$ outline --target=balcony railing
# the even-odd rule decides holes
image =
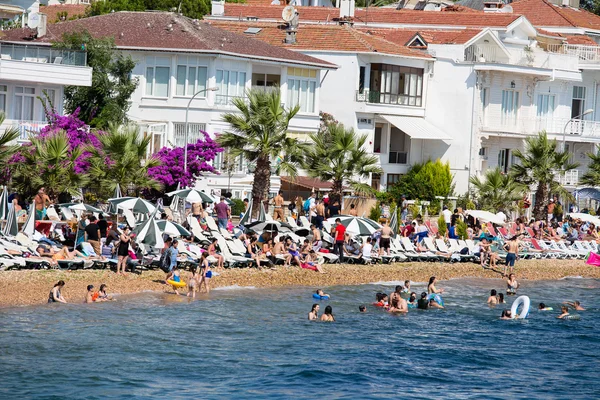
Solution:
[[[579,181],[579,170],[572,170],[565,172],[565,175],[555,174],[555,178],[561,185],[566,186],[577,186]]]
[[[79,66],[87,66],[87,53],[84,51],[78,51],[59,49],[48,47],[8,44],[2,43],[0,46],[0,60],[13,60],[29,62]]]
[[[388,162],[391,164],[407,164],[408,162],[408,153],[406,152],[402,152],[390,151],[389,153],[389,157]]]
[[[498,118],[491,118],[487,117],[484,123],[484,130],[491,131],[500,131],[521,134],[535,134],[541,131],[545,131],[550,134],[561,135],[562,134],[593,138],[600,138],[600,122],[577,119],[573,120],[558,118],[549,118],[539,117],[532,119],[520,118],[506,119]]]
[[[399,105],[420,107],[422,103],[422,96],[413,96],[398,94],[383,93],[379,91],[369,90],[356,90],[356,101],[377,104],[384,104]]]
[[[242,96],[219,95],[216,95],[215,98],[215,105],[228,106],[233,106],[233,100],[237,98],[245,99],[243,100],[247,102],[247,98]]]
[[[471,45],[465,49],[465,57],[464,61],[469,62],[492,62],[490,63],[500,62],[497,52],[498,48],[497,46],[485,45],[480,46],[476,45]]]
[[[600,46],[588,45],[581,45],[559,44],[548,44],[548,51],[551,52],[561,54],[567,54],[575,56],[582,62],[593,63],[600,63]]]
[[[12,126],[18,129],[20,134],[18,140],[22,141],[29,140],[29,136],[39,133],[42,129],[48,125],[48,123],[44,121],[34,121],[16,120],[12,122]]]
[[[471,45],[464,50],[464,62],[481,63],[496,63],[540,68],[551,69],[578,70],[578,61],[576,57],[570,53],[555,51],[545,51],[541,48],[535,47],[525,50],[509,49],[510,58],[496,46],[488,45]]]

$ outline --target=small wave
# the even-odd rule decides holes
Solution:
[[[232,286],[227,286],[219,287],[212,290],[218,291],[237,290],[245,290],[258,289],[254,286],[248,286],[230,285]]]
[[[364,284],[367,285],[371,285],[390,286],[394,286],[399,285],[403,286],[405,281],[401,280],[403,281],[383,281],[371,282]],[[427,283],[425,282],[420,282],[410,281],[411,285],[423,285]]]
[[[566,277],[559,278],[559,280],[576,279],[585,279],[581,276],[564,276]]]

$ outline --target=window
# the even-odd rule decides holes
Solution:
[[[176,72],[176,96],[186,96],[190,97],[199,92],[206,90],[207,84],[207,67],[202,66],[178,65]],[[205,92],[198,95],[201,97],[206,97]]]
[[[150,144],[148,148],[148,157],[158,152],[164,145],[165,136],[166,130],[166,124],[158,124],[156,125],[149,125],[147,130],[144,134],[145,137],[150,136],[151,138]]]
[[[362,94],[364,90],[365,82],[366,67],[362,66],[360,66],[359,69],[359,93]]]
[[[487,155],[487,148],[485,147],[481,147],[479,150],[479,156],[482,156],[483,157]]]
[[[574,86],[573,89],[572,107],[571,114],[571,118],[581,118],[581,116],[585,111],[585,107],[586,87]]]
[[[280,75],[269,74],[257,73],[252,73],[252,88],[261,89],[265,91],[270,90],[275,87],[279,87],[280,83]]]
[[[6,112],[7,100],[8,90],[7,85],[0,85],[0,111],[5,113]]]
[[[420,107],[422,104],[422,99],[423,69],[417,68],[403,67],[385,64],[372,64],[370,81],[371,93],[367,101],[374,103],[380,103],[416,106]]]
[[[199,131],[206,131],[206,124],[202,123],[188,123],[188,143],[195,143],[199,139],[204,136]],[[175,147],[181,147],[185,146],[185,123],[174,123],[174,135]]]
[[[381,153],[382,151],[382,137],[383,125],[379,124],[375,127],[373,146],[373,152],[376,153]]]
[[[392,164],[408,164],[408,150],[410,147],[410,140],[408,136],[402,131],[395,127],[392,126],[390,136],[389,163]]]
[[[498,154],[498,166],[502,172],[507,173],[510,165],[509,166],[510,154],[511,154],[510,149],[501,149]]]
[[[377,173],[372,173],[371,176],[371,187],[375,190],[380,190],[381,176],[381,174]]]
[[[34,118],[35,88],[30,87],[26,87],[17,86],[15,89],[15,103],[13,111],[13,119],[19,120],[32,121]]]
[[[54,108],[54,109],[58,109],[58,105],[56,103],[56,90],[54,89],[43,89],[43,93],[42,97],[46,103],[46,107],[49,109]],[[41,112],[41,120],[43,121],[47,121],[45,110],[42,107]]]
[[[170,58],[164,57],[147,57],[146,62],[147,64],[145,80],[146,78],[145,96],[162,97],[169,97],[170,63]]]
[[[393,185],[397,183],[400,179],[402,175],[400,174],[387,174],[387,186],[388,188]]]
[[[548,118],[552,118],[555,108],[555,96],[547,94],[538,94],[537,113],[537,117]]]
[[[317,70],[288,67],[288,107],[300,106],[300,111],[302,112],[315,113],[315,96],[317,84]]]
[[[216,86],[219,88],[216,96],[216,104],[231,104],[231,100],[236,97],[245,97],[246,72],[222,70],[216,70]]]
[[[487,110],[489,103],[489,88],[482,88],[480,92],[482,108],[482,121],[485,126]]]
[[[502,113],[502,125],[515,125],[517,120],[517,116],[519,107],[519,92],[511,90],[502,90],[502,105],[501,109]]]

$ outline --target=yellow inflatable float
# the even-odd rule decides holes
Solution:
[[[167,280],[167,283],[171,285],[176,288],[181,288],[186,286],[187,284],[185,282],[181,281],[177,282],[172,280]]]

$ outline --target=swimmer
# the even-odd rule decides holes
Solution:
[[[308,315],[308,320],[311,321],[316,320],[318,319],[318,315],[319,309],[320,308],[319,304],[313,304],[312,308]]]
[[[422,292],[421,294],[421,298],[417,301],[417,307],[418,309],[427,310],[429,307],[429,302],[427,299],[427,294],[426,292]]]
[[[519,287],[519,284],[516,279],[515,274],[511,273],[512,274],[509,274],[506,280],[507,286],[507,295],[516,295],[516,292]]]
[[[568,306],[562,306],[561,309],[561,314],[558,316],[556,317],[559,319],[563,319],[569,316]]]
[[[553,309],[552,307],[548,307],[544,304],[546,303],[539,303],[538,308],[538,310],[543,311],[552,311]]]
[[[434,298],[431,298],[429,301],[429,307],[432,308],[444,309],[444,307],[440,304],[435,301]]]
[[[411,292],[408,301],[407,301],[409,309],[410,308],[416,308],[417,304],[417,296],[416,292]]]
[[[322,297],[325,296],[330,297],[330,295],[323,292],[323,290],[319,289],[316,292],[316,294]]]
[[[585,308],[582,307],[580,302],[577,300],[573,302],[563,302],[563,304],[564,304],[571,307],[575,310],[580,311],[585,311]]]
[[[510,320],[512,319],[512,315],[510,310],[503,310],[500,319],[503,320]]]
[[[99,290],[98,295],[98,299],[95,301],[106,301],[115,300],[111,297],[107,295],[106,291],[107,285],[105,284],[101,284]]]
[[[488,296],[487,304],[489,304],[491,306],[495,306],[498,302],[497,295],[497,291],[494,289],[492,289],[489,298]]]
[[[377,292],[376,297],[377,302],[372,304],[375,305],[373,306],[385,308],[388,307],[388,298],[387,294],[383,293],[378,293]]]
[[[390,304],[394,303],[394,301],[399,299],[401,298],[401,294],[403,291],[403,287],[399,285],[395,287],[395,291],[390,295]]]
[[[368,312],[367,311],[367,309],[365,305],[360,305],[359,308],[359,312],[364,313]]]
[[[391,300],[391,304],[388,310],[389,312],[398,313],[406,313],[408,312],[408,308],[406,300],[400,297],[401,298],[395,298]]]
[[[197,269],[194,269],[191,274],[188,281],[188,290],[187,297],[190,297],[195,298],[197,290],[198,276]],[[206,252],[202,253],[206,255]]]
[[[504,295],[503,293],[499,293],[497,297],[497,300],[498,304],[504,304],[506,303],[504,299]]]
[[[410,288],[411,290],[410,284],[411,286],[410,280],[405,280],[404,283],[404,287],[401,293],[410,294]]]
[[[431,276],[433,277],[430,277],[428,285],[428,294],[440,294],[444,293],[444,289],[437,289],[435,286],[435,282],[436,284],[437,280],[435,276]]]
[[[84,303],[92,303],[95,301],[94,296],[94,286],[92,285],[88,285],[87,287],[87,291],[86,296],[84,300]]]
[[[62,297],[61,291],[65,285],[65,283],[63,280],[59,280],[53,287],[49,295],[48,302],[49,303],[59,302],[63,303],[67,303],[67,302],[63,296]]]
[[[335,319],[332,313],[332,307],[328,305],[329,306],[326,306],[324,313],[321,317],[320,319],[321,321],[330,322],[335,322]]]

